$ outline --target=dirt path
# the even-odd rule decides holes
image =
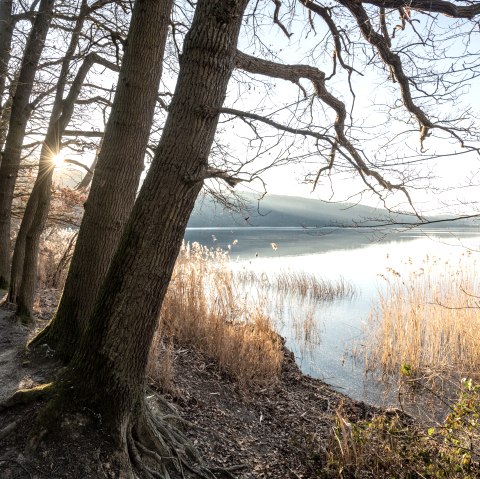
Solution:
[[[36,326],[25,326],[19,321],[15,319],[14,312],[6,305],[0,307],[0,402],[12,395],[16,390],[31,387],[45,381],[49,374],[52,370],[52,366],[41,360],[31,361],[25,347],[27,339]],[[3,301],[4,295],[2,290],[0,290],[0,303]]]

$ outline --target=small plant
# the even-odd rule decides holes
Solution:
[[[326,456],[327,467],[319,477],[362,478],[386,478],[405,479],[424,478],[447,479],[472,479],[480,477],[480,386],[474,384],[470,379],[462,382],[460,394],[450,413],[441,425],[424,430],[410,420],[396,413],[387,413],[375,415],[372,419],[350,423],[341,410],[337,411],[337,422],[333,429],[329,447]]]

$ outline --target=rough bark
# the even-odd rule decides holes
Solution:
[[[0,118],[2,117],[3,107],[3,99],[5,91],[6,81],[8,70],[8,65],[10,58],[11,43],[14,27],[14,19],[12,16],[12,12],[13,0],[0,0]],[[1,123],[0,128],[2,128]]]
[[[63,134],[73,114],[75,102],[79,95],[86,76],[94,63],[100,63],[115,70],[116,66],[106,61],[94,53],[90,53],[84,60],[76,75],[66,99],[62,99],[71,57],[66,57],[64,73],[59,79],[57,93],[46,137],[43,143],[40,156],[39,171],[25,209],[15,246],[12,262],[12,267],[9,296],[9,301],[18,304],[17,313],[22,316],[31,316],[36,283],[37,262],[40,237],[47,219],[51,200],[51,190],[54,167],[51,157],[59,153]],[[72,56],[75,48],[71,48]],[[80,25],[78,32],[82,31]]]
[[[26,127],[30,114],[29,101],[38,64],[49,28],[53,12],[54,0],[42,0],[28,39],[26,45],[18,82],[11,108],[9,127],[0,167],[0,287],[8,286],[10,267],[10,245],[11,211],[14,189],[20,165],[22,146]]]
[[[172,0],[156,1],[139,0],[135,5],[115,97],[98,160],[68,277],[57,312],[51,323],[37,338],[38,342],[48,342],[64,360],[70,358],[92,312],[100,288],[134,203],[144,162],[144,158],[155,107],[162,70],[162,64],[172,5]]]
[[[8,129],[8,126],[10,118],[11,108],[18,80],[18,75],[15,75],[14,79],[9,86],[8,96],[5,101],[3,105],[2,110],[0,117],[0,165],[1,163],[2,153],[6,138]]]
[[[118,445],[125,445],[142,424],[145,371],[150,346],[163,300],[182,241],[187,222],[202,184],[209,154],[218,122],[218,114],[214,114],[222,105],[235,60],[235,50],[244,9],[248,1],[199,0],[191,28],[186,36],[177,85],[159,146],[103,285],[85,335],[63,377],[63,392],[55,405],[87,407],[101,415],[102,427],[109,430]]]

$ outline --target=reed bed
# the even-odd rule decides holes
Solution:
[[[319,326],[315,318],[315,312],[319,302],[353,294],[353,288],[342,280],[332,284],[318,279],[313,275],[305,273],[284,272],[270,276],[265,273],[233,268],[229,262],[228,252],[206,248],[197,243],[184,244],[179,255],[167,294],[162,309],[157,337],[152,348],[150,374],[163,389],[167,389],[172,375],[172,348],[168,345],[172,338],[181,345],[190,345],[204,352],[216,362],[220,368],[232,376],[242,385],[274,383],[279,377],[283,355],[282,340],[276,332],[286,314],[296,341],[308,346],[318,344],[320,336]],[[160,357],[165,364],[164,370],[153,362]],[[271,314],[275,315],[275,325],[270,318]]]
[[[466,252],[456,261],[441,261],[427,256],[419,268],[411,268],[405,274],[392,270],[384,277],[387,287],[380,295],[378,307],[372,311],[369,326],[371,333],[366,355],[366,370],[379,370],[388,375],[399,371],[405,376],[419,376],[428,371],[438,373],[458,373],[465,375],[477,373],[480,369],[480,280],[474,254]]]
[[[316,301],[332,301],[336,299],[343,298],[353,297],[355,290],[353,286],[342,278],[335,281],[331,281],[319,278],[315,274],[311,273],[295,271],[283,271],[274,274],[260,273],[248,270],[235,272],[235,280],[242,284],[251,285],[286,295],[294,295],[299,297]]]
[[[228,256],[220,251],[213,251],[195,243],[191,245],[184,245],[179,256],[161,314],[160,335],[167,337],[174,337],[180,344],[188,344],[200,349],[212,358],[222,369],[230,374],[240,383],[244,385],[255,383],[272,383],[278,379],[283,358],[281,338],[274,332],[270,319],[264,311],[260,302],[253,304],[238,296],[233,279],[233,275],[227,265]]]

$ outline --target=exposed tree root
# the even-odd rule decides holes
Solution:
[[[126,477],[130,479],[202,479],[236,478],[232,473],[243,466],[227,468],[209,467],[193,444],[181,429],[196,427],[182,419],[174,408],[162,397],[156,394],[150,394],[144,402],[139,412],[130,417],[128,426],[117,432],[112,431],[107,439],[110,444],[102,453],[107,462],[93,460],[90,467],[96,467],[100,472],[106,463],[113,464],[117,471],[121,471],[120,477]],[[51,451],[49,461],[54,464],[57,451],[56,434],[60,434],[62,441],[73,442],[77,449],[79,437],[83,437],[87,448],[91,442],[93,429],[84,429],[91,426],[102,434],[110,434],[106,424],[97,429],[99,417],[95,415],[92,423],[91,412],[86,408],[76,410],[75,406],[71,410],[62,409],[58,387],[52,383],[28,390],[19,390],[0,406],[0,411],[20,405],[27,405],[38,401],[45,405],[37,417],[26,446],[27,457],[39,457],[38,450]],[[20,422],[18,417],[0,431],[0,440],[16,430]],[[104,477],[112,477],[109,473]]]
[[[127,434],[127,444],[129,457],[137,477],[144,479],[154,479],[191,478],[214,479],[218,478],[211,469],[207,466],[200,455],[186,435],[172,423],[182,423],[179,417],[169,405],[169,414],[165,415],[158,414],[158,405],[151,405],[153,396],[150,396],[150,404],[146,404],[142,413],[137,419]],[[164,400],[155,395],[155,400],[165,407]],[[224,473],[219,468],[215,472]]]
[[[0,431],[0,440],[1,440],[16,429],[19,423],[18,419],[17,421],[14,421],[9,424],[1,430]]]
[[[29,389],[24,389],[16,391],[11,397],[0,403],[0,412],[10,408],[22,405],[27,405],[37,401],[43,400],[49,398],[53,393],[53,383],[48,383]]]

